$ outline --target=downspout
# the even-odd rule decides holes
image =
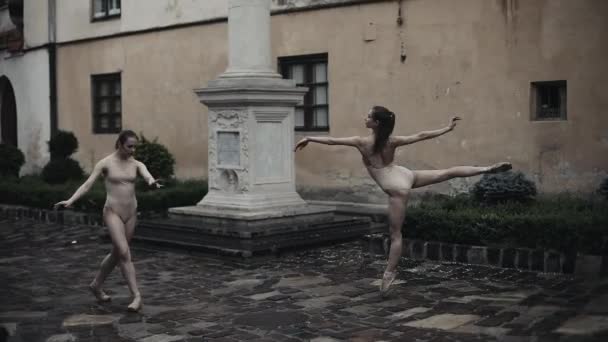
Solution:
[[[56,72],[57,67],[56,60],[56,0],[48,0],[48,45],[49,67],[50,112],[50,136],[53,137],[56,133],[58,129],[57,91]]]

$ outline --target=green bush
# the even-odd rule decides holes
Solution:
[[[515,172],[509,171],[496,174],[485,174],[480,181],[473,186],[472,193],[477,200],[486,203],[494,203],[512,201],[526,202],[534,199],[537,193],[536,187],[534,183],[526,178],[522,172]]]
[[[565,195],[559,195],[539,199],[533,203],[512,202],[496,203],[491,206],[478,206],[474,200],[463,198],[421,202],[418,206],[408,208],[403,233],[407,238],[477,245],[550,249],[566,252],[577,251],[594,254],[601,254],[603,237],[608,235],[608,202],[595,199],[586,199]]]
[[[62,184],[48,184],[40,178],[33,176],[27,176],[16,181],[0,181],[0,203],[26,206],[45,209],[51,209],[53,204],[70,197],[83,182],[69,181]],[[163,188],[144,193],[140,192],[136,194],[138,202],[138,210],[142,212],[163,212],[171,207],[193,205],[202,199],[207,192],[207,182],[196,180],[188,181],[176,181],[174,186],[169,188]],[[105,203],[106,195],[103,180],[98,180],[89,191],[74,204],[74,209],[79,211],[100,213]]]
[[[608,177],[603,180],[603,181],[600,185],[599,190],[598,188],[598,193],[604,197],[606,199],[608,199]]]
[[[174,174],[175,159],[165,146],[157,142],[157,138],[152,141],[147,140],[141,133],[141,139],[136,149],[134,157],[140,162],[144,163],[153,177],[165,180],[169,180]]]
[[[43,180],[50,184],[57,184],[64,183],[70,180],[81,180],[84,176],[84,172],[78,162],[68,157],[78,150],[78,142],[75,136],[72,132],[62,131],[58,131],[50,140],[48,143],[49,151],[51,156],[50,160],[43,169],[41,175]]]
[[[7,144],[0,143],[0,177],[19,177],[19,172],[25,161],[24,155],[17,147]]]
[[[58,184],[67,182],[69,180],[82,180],[84,177],[84,172],[78,162],[70,158],[60,158],[56,159],[51,159],[44,167],[41,174],[43,180],[50,184]]]
[[[78,147],[78,142],[76,137],[72,132],[64,131],[60,130],[52,137],[48,143],[49,150],[51,159],[56,159],[67,158],[77,151]]]

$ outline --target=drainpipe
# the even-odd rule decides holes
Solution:
[[[57,95],[56,72],[57,67],[56,62],[56,0],[48,0],[48,45],[49,67],[49,79],[50,101],[50,135],[51,137],[55,135],[58,129],[57,104]]]

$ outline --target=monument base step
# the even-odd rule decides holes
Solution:
[[[330,220],[323,222],[309,221],[304,217],[292,217],[289,221],[282,219],[277,219],[274,223],[270,220],[265,220],[264,230],[258,225],[254,231],[243,231],[243,227],[232,226],[218,222],[217,218],[209,219],[202,217],[174,218],[155,220],[144,220],[140,221],[134,238],[139,241],[198,250],[226,255],[249,257],[255,255],[277,252],[294,247],[320,244],[335,241],[346,240],[372,233],[385,232],[387,228],[385,224],[371,222],[370,218],[364,217],[334,215]]]

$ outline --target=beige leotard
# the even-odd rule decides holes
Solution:
[[[135,182],[137,175],[137,162],[133,161],[120,162],[112,158],[108,158],[103,170],[104,180],[107,195],[104,207],[104,211],[109,210],[119,216],[124,223],[136,215],[137,209],[137,200],[135,194]]]
[[[370,175],[385,193],[390,194],[396,191],[406,191],[412,189],[414,181],[414,173],[410,170],[404,167],[392,164],[379,168],[377,168],[370,165],[365,165]]]
[[[385,193],[389,194],[389,195],[399,191],[406,191],[412,189],[414,182],[415,176],[414,172],[404,167],[393,164],[395,148],[390,145],[390,140],[382,154],[374,154],[366,149],[360,149],[363,162],[367,170],[370,175]],[[378,162],[373,163],[372,160],[373,159]]]

